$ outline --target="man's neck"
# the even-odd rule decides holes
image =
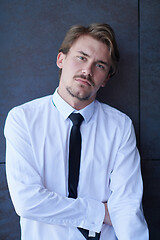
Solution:
[[[83,100],[80,100],[75,97],[71,96],[71,95],[69,96],[67,92],[66,96],[64,93],[63,95],[59,92],[59,88],[58,91],[57,91],[61,98],[71,106],[75,109],[78,110],[80,110],[84,108],[94,101],[96,99],[94,98],[89,99],[91,100],[85,100],[87,101]]]

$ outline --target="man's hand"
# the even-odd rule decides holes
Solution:
[[[109,225],[112,226],[111,220],[109,214],[107,204],[108,203],[104,203],[105,207],[105,214],[104,223]]]

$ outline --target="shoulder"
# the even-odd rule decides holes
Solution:
[[[104,118],[106,122],[107,121],[118,124],[119,126],[121,122],[122,123],[125,123],[132,124],[132,122],[130,118],[124,113],[115,108],[108,105],[109,104],[102,103],[98,101],[96,101],[96,110],[101,118]]]
[[[20,105],[13,108],[9,111],[9,114],[14,114],[15,112],[15,114],[19,112],[25,112],[23,113],[31,112],[35,112],[35,113],[39,111],[40,111],[46,107],[47,107],[48,103],[49,105],[52,99],[52,95],[49,95],[47,96],[35,99]]]
[[[35,99],[20,105],[15,107],[12,109],[11,108],[11,112],[13,110],[14,111],[19,109],[23,109],[24,111],[27,110],[38,109],[42,107],[45,107],[47,103],[49,103],[51,101],[52,95],[49,95],[47,96]]]
[[[32,122],[36,119],[38,118],[40,119],[45,113],[45,112],[49,111],[50,106],[52,103],[52,95],[51,95],[43,97],[39,98],[38,98],[15,107],[11,109],[8,113],[6,120],[5,127],[7,124],[7,126],[11,124],[21,124],[27,122]]]
[[[103,125],[103,130],[105,130],[114,136],[119,136],[120,142],[127,141],[126,139],[131,139],[135,140],[135,133],[133,124],[131,119],[124,113],[120,111],[115,108],[103,103],[101,103],[97,101],[96,103],[97,105],[97,112],[98,124],[100,124],[101,128]]]

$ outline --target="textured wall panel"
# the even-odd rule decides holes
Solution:
[[[139,105],[138,58],[138,0],[129,1],[125,0],[117,1],[119,0],[98,0],[100,1],[93,0],[83,1],[75,0],[61,1],[51,0],[45,1],[41,0],[25,1],[17,0],[13,1],[9,0],[0,0],[0,29],[1,33],[0,44],[1,55],[0,64],[0,137],[1,141],[0,150],[0,162],[4,162],[5,143],[3,136],[3,127],[5,118],[8,111],[14,106],[38,97],[44,96],[52,93],[58,84],[58,70],[56,66],[56,55],[59,47],[69,26],[75,24],[88,24],[92,22],[108,22],[115,30],[121,55],[121,59],[119,65],[118,75],[109,81],[108,86],[99,93],[98,97],[99,99],[114,106],[127,113],[133,120],[138,135],[139,129]],[[0,232],[0,239],[7,240],[20,240],[18,218],[15,214],[9,197],[5,179],[4,169],[4,165],[0,164],[1,170],[2,182],[0,194]]]
[[[137,28],[138,24],[138,5],[138,1],[117,0],[107,1],[102,0],[98,1],[94,0],[82,1],[50,1],[37,0],[31,1],[23,1],[19,0],[11,1],[0,0],[0,28],[1,32],[0,45],[1,54],[0,65],[0,137],[2,140],[0,147],[0,161],[4,163],[4,155],[5,147],[3,135],[3,127],[7,112],[14,106],[38,97],[44,96],[52,93],[58,84],[58,70],[55,63],[58,49],[69,27],[74,24],[88,24],[92,22],[108,22],[115,30],[119,47],[120,48],[121,58],[119,66],[119,74],[109,82],[107,87],[99,95],[99,99],[112,105],[127,113],[132,118],[138,134],[138,113],[138,60],[137,55],[138,47],[138,32]]]
[[[141,0],[140,9],[140,57],[141,58],[140,65],[140,100],[141,104],[140,108],[141,118],[140,128],[141,136],[141,152],[143,159],[160,159],[160,47],[159,49],[160,43],[160,0]]]
[[[159,240],[160,236],[160,230],[159,226],[160,218],[160,176],[160,161],[152,161],[154,160],[146,161],[144,160],[142,163],[142,168],[144,184],[144,185],[143,206],[146,219],[149,227],[150,233],[150,240]]]

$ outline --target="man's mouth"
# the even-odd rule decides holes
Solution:
[[[83,75],[77,75],[73,77],[75,78],[74,79],[79,82],[85,85],[90,86],[94,86],[94,84],[90,76],[87,77]]]

